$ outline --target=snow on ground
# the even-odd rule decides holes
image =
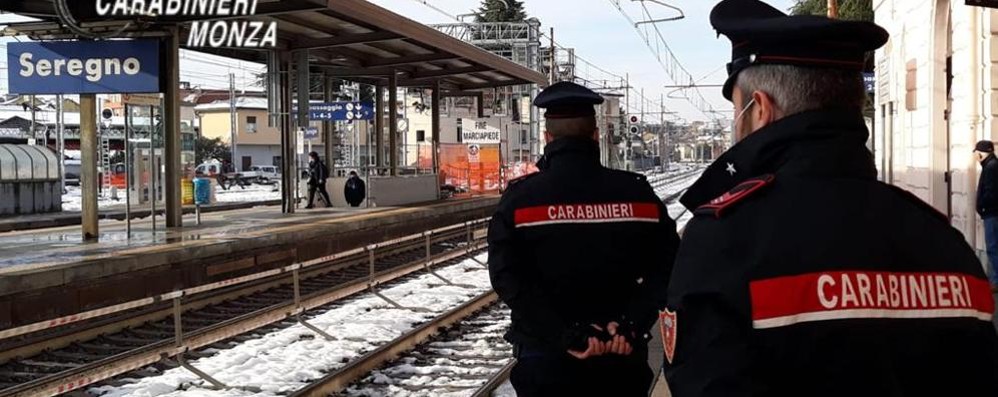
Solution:
[[[339,339],[329,342],[299,324],[263,335],[259,338],[242,343],[230,349],[219,351],[213,356],[195,360],[191,364],[229,386],[259,388],[261,392],[252,392],[240,389],[210,390],[205,382],[183,368],[170,369],[157,376],[142,378],[120,387],[106,386],[91,388],[90,393],[107,397],[133,396],[138,397],[225,396],[275,396],[288,393],[306,386],[310,380],[315,380],[397,337],[418,325],[488,290],[490,286],[487,270],[469,258],[461,263],[439,269],[437,273],[457,283],[472,284],[474,288],[441,285],[441,280],[431,275],[425,274],[403,283],[379,291],[404,306],[429,308],[432,312],[421,312],[399,309],[371,294],[365,294],[313,317],[309,322]],[[487,253],[478,255],[478,260],[487,261]]]
[[[62,211],[81,211],[82,202],[81,195],[81,190],[79,186],[66,186],[67,193],[62,196]],[[102,196],[98,195],[98,204],[99,208],[104,208],[116,205],[124,205],[125,203],[123,194],[118,198],[121,200],[113,200],[107,196]]]
[[[250,202],[274,200],[281,200],[280,184],[266,185],[251,184],[243,189],[235,185],[227,190],[223,190],[216,185],[216,198],[217,202]]]
[[[224,190],[220,187],[216,185],[216,202],[222,203],[239,202],[253,202],[275,200],[281,199],[279,185],[265,185],[253,184],[246,186],[244,190],[236,185],[228,190]],[[81,191],[79,186],[66,186],[67,193],[62,196],[62,211],[81,211]],[[108,208],[119,205],[124,207],[125,203],[125,194],[124,190],[118,190],[118,200],[113,200],[110,196],[106,194],[98,196],[98,205],[100,209]],[[147,202],[144,206],[150,206]]]

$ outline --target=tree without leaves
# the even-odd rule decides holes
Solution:
[[[527,17],[523,2],[519,0],[482,0],[482,4],[477,13],[476,18],[476,22],[523,22]]]

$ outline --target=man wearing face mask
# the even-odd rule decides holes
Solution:
[[[869,135],[862,117],[865,93],[861,74],[866,53],[882,46],[889,34],[874,23],[832,20],[817,16],[789,16],[757,0],[723,0],[711,11],[711,24],[734,43],[723,95],[735,104],[737,143],[714,162],[680,200],[696,214],[686,229],[669,286],[668,306],[661,316],[667,362],[665,372],[673,396],[998,396],[998,344],[991,320],[994,304],[981,262],[947,218],[908,192],[879,182],[871,153],[864,147]]]

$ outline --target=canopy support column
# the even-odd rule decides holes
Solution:
[[[92,241],[99,239],[98,218],[98,185],[99,181],[97,168],[98,150],[97,131],[96,94],[80,94],[80,126],[81,172],[81,220],[83,240]]]
[[[331,121],[323,121],[323,128],[324,134],[323,139],[326,165],[329,167],[331,177],[336,176],[335,167],[335,157],[334,142],[335,138],[334,123]],[[328,103],[334,101],[333,86],[333,78],[327,75],[324,79],[324,102]]]
[[[393,72],[389,77],[389,104],[388,108],[389,114],[389,146],[390,150],[389,155],[390,176],[397,176],[398,146],[397,138],[398,132],[398,101],[397,94],[398,90],[397,81],[397,73]]]
[[[180,64],[179,48],[180,42],[178,27],[174,26],[169,28],[170,33],[166,41],[164,61],[164,111],[163,118],[165,155],[166,159],[164,191],[166,204],[165,213],[167,227],[182,227],[183,217],[181,182],[181,152],[180,103],[179,92],[180,78],[179,74]]]
[[[441,114],[440,110],[441,102],[441,92],[440,81],[438,80],[433,83],[433,89],[431,95],[431,133],[432,147],[431,151],[432,161],[432,170],[434,174],[438,174],[440,165],[439,163],[440,137],[440,118]]]
[[[278,86],[279,108],[279,124],[281,133],[282,165],[282,212],[288,214],[295,214],[296,204],[297,181],[300,177],[296,161],[296,134],[292,127],[291,109],[292,105],[290,80],[291,66],[291,54],[285,50],[278,54]]]
[[[376,145],[376,165],[379,169],[385,167],[384,150],[384,109],[385,105],[384,94],[384,86],[380,85],[376,85],[375,105],[376,109],[375,113],[374,130],[374,134]]]

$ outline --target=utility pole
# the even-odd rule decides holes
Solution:
[[[554,30],[552,26],[550,29],[550,53],[551,57],[550,72],[550,84],[554,84],[556,81],[556,50],[554,38]]]
[[[234,73],[229,73],[229,79],[230,85],[229,89],[230,101],[230,145],[231,149],[230,154],[230,158],[231,166],[238,171],[242,169],[236,169],[237,154],[236,131],[237,126],[236,103],[235,90]]]
[[[35,102],[35,98],[34,94],[29,96],[30,105],[30,109],[31,119],[30,128],[31,130],[30,135],[34,143],[34,139],[37,139],[36,130],[36,125]]]
[[[834,19],[838,19],[838,0],[827,0],[827,14],[828,18]]]
[[[62,94],[57,95],[56,114],[57,150],[59,158],[59,166],[60,184],[62,193],[66,195],[65,180],[65,145],[63,127],[64,127],[63,102],[63,98]]]

